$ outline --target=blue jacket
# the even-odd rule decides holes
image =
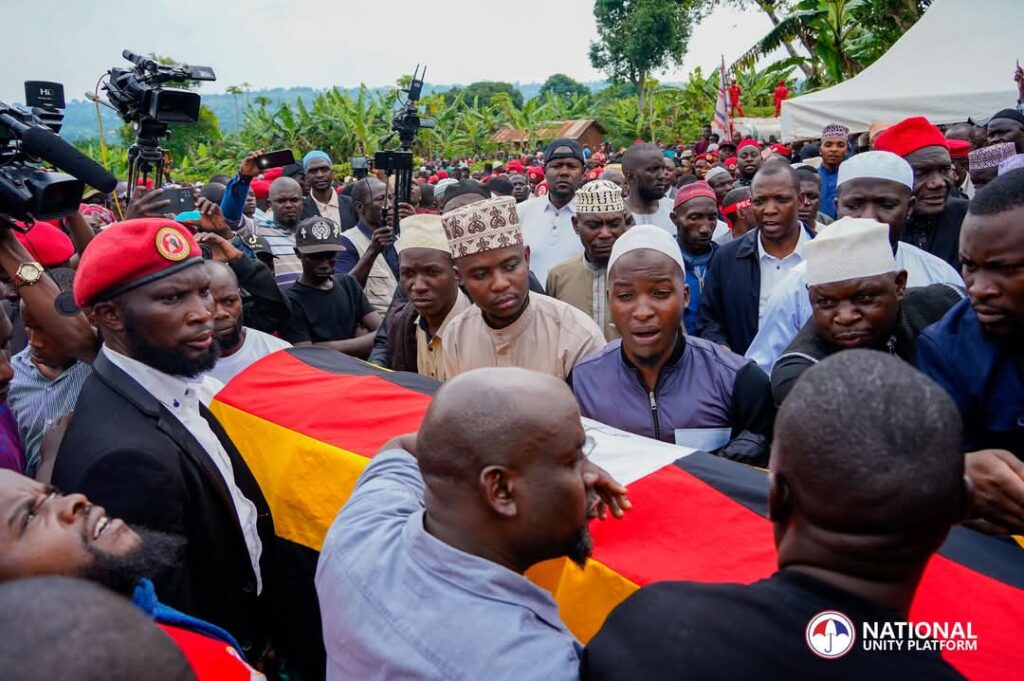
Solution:
[[[728,242],[717,250],[709,265],[703,288],[696,327],[696,335],[719,344],[726,344],[734,353],[745,354],[758,331],[760,286],[760,266],[758,248],[759,229],[754,229],[735,240]],[[813,239],[814,233],[808,227],[802,226]]]
[[[1024,351],[1018,339],[1000,339],[986,335],[967,298],[951,309],[941,320],[925,329],[918,340],[917,363],[919,369],[942,386],[950,395],[961,413],[964,429],[964,452],[988,448],[1007,449],[1024,460]]]
[[[704,284],[711,259],[719,247],[718,243],[711,241],[710,245],[711,249],[709,253],[702,255],[692,255],[680,246],[680,248],[686,267],[685,279],[689,289],[690,298],[689,303],[684,313],[683,322],[688,334],[696,335],[698,313]]]
[[[622,340],[616,340],[576,365],[569,378],[583,416],[629,432],[668,442],[675,442],[675,429],[698,428],[731,428],[732,440],[718,451],[719,455],[757,465],[766,465],[775,411],[767,376],[756,364],[711,342],[679,333],[675,352],[659,373],[655,389],[649,392],[635,366],[630,363],[622,349]]]
[[[156,623],[169,625],[188,630],[212,638],[219,640],[229,645],[238,652],[240,659],[244,659],[245,654],[242,648],[231,634],[222,628],[206,621],[186,614],[160,602],[157,597],[154,586],[149,579],[142,578],[136,585],[131,598],[132,603],[153,619]]]

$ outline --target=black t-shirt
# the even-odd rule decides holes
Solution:
[[[373,310],[357,281],[351,275],[335,275],[335,285],[329,290],[314,288],[297,281],[285,292],[292,306],[292,313],[282,332],[283,338],[292,343],[346,340],[354,337],[359,321]]]
[[[848,679],[858,681],[875,678],[912,679],[957,679],[963,677],[935,652],[923,651],[865,651],[861,639],[861,623],[900,620],[898,615],[794,570],[781,570],[770,578],[749,585],[664,582],[644,587],[617,607],[588,646],[582,658],[581,679],[585,681],[633,680],[662,681],[685,679]],[[811,651],[804,637],[811,619],[825,610],[836,610],[851,619],[857,635],[851,651],[837,659],[823,659]]]

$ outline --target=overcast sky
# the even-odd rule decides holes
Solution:
[[[119,55],[124,47],[139,53],[153,52],[195,64],[213,66],[219,79],[203,86],[201,92],[223,92],[227,86],[250,82],[255,89],[285,86],[388,86],[418,63],[428,63],[428,82],[446,84],[491,80],[540,82],[558,71],[582,81],[603,79],[589,64],[587,54],[590,41],[596,37],[592,0],[523,0],[505,4],[463,0],[435,2],[392,1],[262,0],[227,1],[191,0],[105,0],[56,4],[42,0],[0,0],[5,7],[4,61],[0,62],[0,101],[22,101],[24,80],[50,80],[64,83],[67,99],[81,99],[108,67],[127,64]],[[771,27],[763,13],[742,12],[726,7],[695,28],[684,65],[658,77],[663,80],[682,80],[693,67],[714,68],[723,53],[727,62],[740,55]]]

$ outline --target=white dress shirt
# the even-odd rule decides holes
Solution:
[[[674,207],[672,198],[665,196],[659,200],[657,212],[651,213],[638,213],[631,210],[630,211],[634,218],[635,226],[647,224],[653,225],[665,230],[674,237],[677,235],[677,227],[672,223],[670,215]]]
[[[257,530],[257,511],[253,502],[244,496],[235,481],[231,460],[207,421],[200,415],[199,404],[208,405],[223,383],[207,375],[193,379],[169,375],[111,349],[104,344],[101,349],[107,359],[134,379],[180,421],[204,449],[219,472],[229,492],[236,511],[256,578],[258,595],[262,590],[262,581],[259,561],[262,551],[262,543]]]
[[[806,284],[806,265],[800,265],[787,275],[778,285],[767,303],[757,334],[748,349],[745,356],[754,361],[769,375],[777,359],[812,315],[812,310]],[[905,270],[908,274],[907,288],[943,283],[963,288],[964,284],[961,276],[948,263],[934,255],[905,242],[898,242],[895,257],[897,270]]]
[[[536,276],[540,282],[546,282],[548,270],[554,266],[584,252],[580,238],[574,231],[571,220],[576,212],[576,202],[575,197],[567,204],[559,209],[552,204],[548,195],[532,198],[516,206],[525,245],[530,246],[530,269]]]
[[[761,235],[758,235],[757,244],[760,268],[759,329],[764,320],[767,302],[772,292],[791,270],[804,261],[803,246],[810,238],[802,224],[799,226],[798,241],[793,252],[781,259],[767,253],[763,247]]]

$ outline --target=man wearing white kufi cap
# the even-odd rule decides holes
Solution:
[[[576,193],[576,213],[572,218],[573,227],[583,246],[584,253],[559,263],[549,271],[545,289],[548,295],[574,306],[590,316],[602,330],[607,341],[618,338],[619,334],[607,312],[606,279],[607,263],[614,243],[629,227],[629,214],[626,209],[621,190],[614,182],[598,179],[583,186]]]
[[[839,167],[837,195],[837,213],[839,217],[871,218],[889,226],[889,239],[898,269],[907,271],[907,287],[919,287],[942,283],[962,288],[964,283],[958,272],[942,259],[899,239],[914,205],[914,174],[909,162],[890,152],[872,151],[858,154],[844,161]],[[812,315],[812,309],[807,294],[806,265],[800,264],[778,284],[767,302],[763,320],[746,354],[767,372],[771,372],[774,363]]]
[[[689,296],[682,253],[676,241],[665,231],[650,224],[631,227],[613,246],[608,269],[609,312],[623,337],[575,366],[570,379],[583,415],[624,430],[664,441],[717,452],[724,457],[766,466],[770,444],[768,439],[774,414],[768,378],[755,364],[713,342],[685,334],[681,321]]]
[[[487,367],[519,367],[553,375],[564,380],[578,361],[603,347],[605,339],[596,324],[588,315],[568,304],[545,295],[531,293],[529,289],[530,248],[524,244],[514,197],[499,197],[473,203],[444,214],[442,222],[454,259],[457,278],[466,288],[474,304],[448,322],[443,348],[445,372],[448,378],[472,369]]]
[[[806,279],[813,315],[775,363],[771,376],[772,390],[776,404],[780,405],[803,372],[829,355],[848,349],[873,349],[887,352],[915,364],[917,338],[926,327],[940,320],[962,297],[959,291],[945,284],[907,289],[908,272],[899,269],[891,248],[888,226],[872,219],[843,217],[824,229],[806,250]]]
[[[399,286],[405,300],[393,304],[384,322],[387,341],[379,355],[376,350],[371,360],[393,370],[414,372],[442,381],[446,379],[442,349],[448,323],[471,304],[468,298],[458,287],[449,245],[439,214],[417,214],[403,219],[400,224],[401,235],[395,245],[399,258]]]

